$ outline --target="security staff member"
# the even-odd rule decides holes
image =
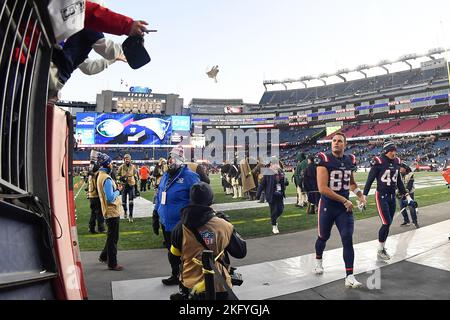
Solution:
[[[155,208],[153,214],[153,230],[155,234],[159,234],[159,228],[161,223],[164,238],[164,242],[168,251],[168,259],[172,270],[172,274],[169,278],[162,280],[164,285],[177,285],[179,282],[178,278],[179,272],[179,261],[170,253],[171,239],[171,232],[179,222],[182,209],[189,205],[189,193],[192,186],[200,181],[199,175],[192,171],[185,165],[184,150],[182,146],[177,146],[170,152],[170,156],[168,160],[168,171],[163,176],[160,182],[158,190],[155,196]]]
[[[124,157],[124,163],[119,168],[117,172],[117,178],[123,186],[122,193],[122,202],[124,213],[124,218],[127,219],[127,197],[129,202],[128,204],[129,210],[129,222],[133,222],[133,217],[134,199],[136,195],[136,188],[138,177],[138,171],[136,167],[131,163],[131,157],[128,153]]]
[[[215,267],[220,273],[219,277],[223,277],[229,288],[232,287],[230,276],[230,267],[229,262],[224,257],[225,252],[236,258],[241,259],[245,257],[247,252],[246,243],[234,229],[233,225],[225,220],[218,217],[210,206],[212,205],[214,196],[211,187],[203,181],[192,186],[190,193],[190,204],[182,210],[181,219],[172,232],[172,238],[171,253],[175,256],[180,258],[181,267],[180,278],[180,291],[183,296],[188,296],[190,293],[198,295],[200,299],[204,296],[204,279],[202,266],[194,262],[195,258],[201,261],[202,253],[207,247],[214,252]],[[229,298],[225,288],[217,281],[215,281],[216,296],[218,300],[225,300]]]
[[[120,194],[116,184],[110,176],[109,174],[112,168],[111,159],[108,155],[99,152],[97,163],[100,168],[98,172],[97,183],[98,193],[101,205],[102,212],[108,227],[106,244],[98,260],[103,263],[107,263],[109,270],[118,271],[122,271],[123,267],[117,264],[117,246],[119,238],[119,229],[120,217],[123,211]]]

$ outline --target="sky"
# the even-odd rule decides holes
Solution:
[[[122,78],[131,86],[150,87],[154,93],[179,94],[187,105],[192,98],[243,99],[247,103],[258,103],[265,90],[263,80],[278,80],[325,73],[331,73],[343,68],[353,68],[362,64],[375,64],[384,59],[394,60],[405,54],[414,53],[425,53],[430,49],[438,47],[450,48],[450,0],[430,0],[426,1],[410,0],[316,0],[312,1],[294,0],[154,0],[106,0],[107,8],[138,20],[146,20],[151,28],[159,31],[145,36],[145,45],[152,59],[149,64],[138,70],[133,70],[125,63],[117,62],[100,74],[88,77],[77,70],[61,92],[62,100],[95,102],[96,94],[104,90],[128,91],[121,84]],[[214,65],[219,65],[218,84],[207,77],[206,71]],[[118,42],[123,42],[127,37],[105,36]],[[91,58],[99,58],[94,53]]]

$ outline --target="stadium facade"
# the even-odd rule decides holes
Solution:
[[[343,69],[333,74],[322,74],[316,77],[306,76],[298,78],[264,82],[265,91],[258,104],[247,103],[240,99],[192,99],[187,107],[183,107],[183,100],[177,95],[161,95],[142,91],[138,92],[120,92],[104,91],[97,95],[95,111],[101,113],[126,113],[161,115],[191,115],[192,125],[191,132],[197,142],[207,129],[220,129],[226,137],[226,130],[244,130],[268,131],[279,130],[279,143],[283,159],[289,166],[295,164],[295,152],[300,149],[310,153],[319,151],[324,148],[320,144],[328,141],[331,134],[338,130],[344,131],[353,143],[374,143],[373,153],[378,152],[376,144],[385,139],[426,139],[432,136],[437,137],[439,150],[444,149],[443,153],[436,156],[443,162],[447,155],[450,130],[449,101],[449,68],[445,58],[445,49],[432,49],[425,55],[410,54],[393,61],[382,60],[378,65],[361,65],[354,69]],[[229,148],[248,148],[250,142],[248,138],[244,144],[236,145],[227,141],[223,147],[224,154]],[[137,153],[136,158],[140,160],[153,160],[153,153]],[[165,154],[168,150],[156,149],[158,155]],[[289,89],[288,86],[299,84],[301,88]],[[76,152],[75,159],[82,160],[88,153],[80,157]],[[269,137],[268,145],[273,144]],[[369,161],[362,161],[366,166]]]

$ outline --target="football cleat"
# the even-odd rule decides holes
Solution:
[[[356,280],[356,279],[352,273],[351,275],[347,276],[345,280],[345,287],[348,288],[354,288],[352,289],[361,288],[362,286],[362,284]]]
[[[316,263],[313,269],[313,273],[317,274],[315,275],[320,275],[324,273],[324,269],[322,264],[322,260],[316,259]]]
[[[390,260],[391,258],[390,256],[384,248],[383,250],[379,251],[378,251],[377,255],[378,259],[385,261]]]

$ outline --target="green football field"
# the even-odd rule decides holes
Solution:
[[[155,236],[152,231],[150,218],[134,219],[134,223],[121,222],[119,246],[119,250],[128,250],[162,248],[162,236]],[[271,235],[270,215],[268,206],[262,208],[227,211],[235,227],[245,238],[262,237]],[[103,248],[106,236],[102,234],[92,235],[88,233],[88,224],[90,213],[89,202],[86,198],[83,185],[79,177],[76,177],[74,183],[74,194],[79,196],[76,199],[76,208],[78,232],[80,246],[83,251],[97,251]],[[306,215],[306,209],[297,208],[293,205],[286,205],[285,210],[279,221],[280,233],[288,233],[315,228],[317,224],[317,216]],[[443,178],[442,185],[416,190],[416,198],[420,206],[425,206],[448,201],[450,192],[444,184]],[[244,201],[241,199],[233,199],[224,195],[219,175],[211,175],[211,185],[215,194],[215,203],[226,203]],[[373,196],[369,196],[369,207],[363,214],[357,209],[354,217],[358,220],[376,216],[377,212]],[[425,179],[439,178],[441,173],[415,173],[416,180]],[[358,173],[355,178],[362,190],[368,173]],[[288,197],[296,196],[295,187],[291,182],[286,193]],[[149,191],[140,195],[151,202],[153,198],[153,191]],[[290,178],[292,174],[288,173],[286,177]]]

